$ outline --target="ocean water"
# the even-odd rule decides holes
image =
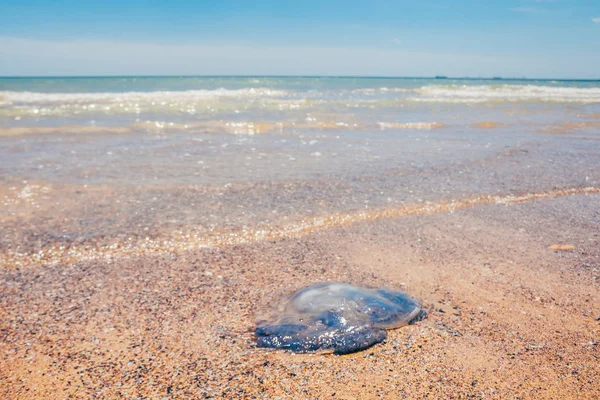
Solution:
[[[128,77],[119,78],[0,78],[0,115],[3,127],[81,125],[98,129],[116,126],[139,130],[160,129],[229,131],[234,134],[251,134],[277,130],[322,128],[343,130],[347,128],[424,129],[446,126],[465,128],[474,123],[491,122],[498,124],[534,124],[536,129],[554,122],[564,122],[572,119],[584,123],[587,117],[578,113],[587,110],[596,111],[600,98],[600,81],[485,80],[358,78],[258,78]]]
[[[49,246],[78,246],[100,248],[151,241],[159,248],[212,244],[215,235],[225,242],[240,237],[266,237],[338,224],[349,219],[368,220],[362,213],[398,215],[405,207],[463,201],[490,196],[511,196],[598,187],[600,172],[600,81],[291,77],[94,77],[86,78],[0,78],[0,195],[2,199],[0,250],[13,254],[41,251]]]

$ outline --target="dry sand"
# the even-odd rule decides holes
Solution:
[[[0,271],[0,397],[7,399],[109,398],[306,398],[504,398],[529,399],[600,398],[600,194],[572,194],[515,204],[484,204],[437,214],[398,215],[310,232],[295,238],[282,237],[214,248],[131,254],[109,253],[101,257],[44,265],[33,262],[18,267],[4,266]],[[388,340],[365,351],[346,356],[294,354],[255,348],[252,331],[256,317],[277,297],[314,282],[330,280],[401,289],[421,299],[430,317],[414,325],[389,332]],[[565,251],[552,245],[574,246]]]

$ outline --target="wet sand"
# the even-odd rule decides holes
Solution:
[[[2,269],[2,324],[0,392],[4,398],[301,398],[599,398],[600,330],[600,222],[598,194],[573,194],[515,204],[485,204],[445,213],[398,216],[315,231],[297,238],[279,238],[217,248],[167,252],[158,255],[120,256],[50,265],[33,265]],[[324,279],[403,289],[421,299],[429,313],[428,320],[391,332],[385,343],[349,356],[298,355],[255,348],[252,331],[257,313],[277,296]],[[555,243],[575,246],[574,251],[555,251],[548,248]]]

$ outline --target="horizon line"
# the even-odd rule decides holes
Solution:
[[[600,81],[600,77],[596,78],[550,78],[520,77],[484,76],[479,77],[473,76],[448,76],[444,75],[426,76],[397,76],[375,75],[289,75],[285,74],[249,75],[240,74],[230,75],[204,74],[195,74],[189,75],[185,74],[159,75],[120,75],[116,74],[114,75],[0,75],[0,79],[83,79],[138,78],[146,79],[149,78],[319,78],[342,79],[356,78],[359,79],[425,79],[448,80],[503,80],[510,81],[525,80],[548,81],[564,81],[595,82]]]

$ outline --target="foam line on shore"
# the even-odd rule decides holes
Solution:
[[[494,195],[481,195],[463,199],[435,202],[425,202],[393,207],[382,207],[342,213],[335,213],[325,216],[307,217],[298,222],[281,227],[255,229],[247,228],[230,232],[217,232],[202,235],[184,234],[179,238],[170,240],[154,240],[150,239],[130,244],[119,243],[104,247],[82,246],[49,246],[37,253],[26,253],[10,252],[0,255],[0,268],[13,269],[43,265],[68,264],[85,261],[103,259],[111,262],[114,258],[158,255],[204,248],[219,248],[269,240],[301,237],[321,230],[347,226],[357,223],[398,218],[407,216],[446,213],[479,205],[493,204],[500,205],[510,205],[573,195],[600,194],[600,188],[592,187],[579,187],[522,194]]]

